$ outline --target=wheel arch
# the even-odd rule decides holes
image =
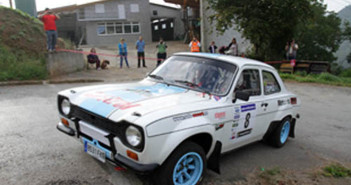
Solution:
[[[188,137],[178,144],[178,146],[171,152],[173,152],[181,145],[185,142],[190,141],[195,143],[202,147],[204,149],[206,156],[212,147],[213,143],[213,138],[211,134],[206,132],[202,132]]]
[[[263,138],[263,140],[267,140],[274,131],[283,120],[289,118],[291,121],[291,128],[289,134],[290,137],[295,137],[295,120],[292,115],[289,114],[282,118],[278,120],[272,121],[269,126]]]

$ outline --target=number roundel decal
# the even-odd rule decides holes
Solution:
[[[250,113],[247,113],[246,115],[244,127],[247,128],[248,128],[249,124],[249,120],[251,116]]]

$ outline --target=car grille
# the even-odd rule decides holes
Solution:
[[[127,123],[121,122],[114,122],[108,119],[95,114],[89,111],[83,109],[77,106],[72,105],[72,117],[79,118],[77,119],[82,120],[92,125],[105,131],[113,134],[119,137],[123,136],[124,134],[123,132],[128,125]]]

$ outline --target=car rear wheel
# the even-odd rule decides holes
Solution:
[[[168,184],[179,185],[193,185],[197,184],[202,180],[206,170],[206,159],[204,150],[198,144],[191,142],[185,142],[174,151],[155,174],[154,179],[154,183],[162,185]]]
[[[291,127],[291,119],[289,118],[285,118],[278,126],[273,133],[271,137],[271,144],[274,146],[279,148],[283,146],[287,142],[289,135]]]

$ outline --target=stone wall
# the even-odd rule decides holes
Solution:
[[[56,76],[74,72],[79,71],[85,69],[86,63],[83,54],[77,53],[61,52],[59,51],[51,54],[47,54],[47,68],[50,75],[51,76]]]

